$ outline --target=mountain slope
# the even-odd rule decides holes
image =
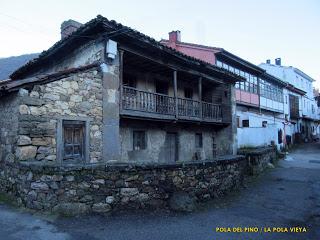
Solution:
[[[38,56],[40,54],[36,53],[32,53],[34,54],[27,54],[5,58],[0,58],[0,80],[6,79],[9,78],[9,75],[18,68],[20,67],[30,60]]]

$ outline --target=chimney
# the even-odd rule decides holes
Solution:
[[[177,31],[173,31],[169,32],[169,42],[173,43],[180,42],[181,40],[181,33],[178,29]]]
[[[271,62],[270,58],[269,60],[268,58],[266,61],[267,64],[270,64]]]
[[[70,19],[66,21],[64,21],[61,25],[61,39],[63,39],[69,36],[80,27],[84,24],[82,24],[74,20]]]
[[[275,61],[275,65],[281,66],[281,58],[276,58]]]

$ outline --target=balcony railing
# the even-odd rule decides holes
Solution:
[[[202,115],[203,119],[221,119],[222,117],[222,110],[220,105],[219,104],[215,104],[204,102],[202,104]]]
[[[177,98],[177,113],[176,111],[176,105],[175,98],[167,95],[156,93],[149,92],[130,87],[122,87],[122,109],[128,111],[142,112],[147,113],[161,115],[171,116],[173,117],[177,114],[179,118],[187,119],[211,121],[222,121],[222,112],[220,104],[214,104],[200,101],[196,101],[191,99]]]

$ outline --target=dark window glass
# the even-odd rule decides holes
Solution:
[[[196,133],[195,138],[195,142],[196,148],[202,148],[203,146],[203,144],[202,133]]]
[[[262,127],[267,127],[267,121],[262,121]]]
[[[141,150],[146,149],[146,142],[145,131],[133,131],[133,150]]]
[[[84,129],[85,127],[84,122],[80,121],[74,121],[64,120],[63,123],[63,146],[64,144],[63,151],[63,160],[84,160],[84,136],[85,132]]]
[[[249,120],[242,120],[242,127],[249,127]]]

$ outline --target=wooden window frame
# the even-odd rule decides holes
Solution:
[[[147,132],[145,130],[135,129],[136,130],[132,130],[132,145],[133,151],[146,150],[147,148]],[[137,148],[135,144],[136,144],[135,141],[135,135],[136,133],[139,134],[143,133],[144,137],[143,144],[143,146],[138,149]]]
[[[61,165],[84,165],[88,163],[89,163],[89,151],[90,129],[90,123],[91,119],[87,117],[65,116],[63,116],[57,119],[57,123],[57,163]],[[65,161],[64,158],[64,121],[77,123],[81,123],[83,127],[83,156],[81,160],[82,161],[77,162],[73,161]]]

